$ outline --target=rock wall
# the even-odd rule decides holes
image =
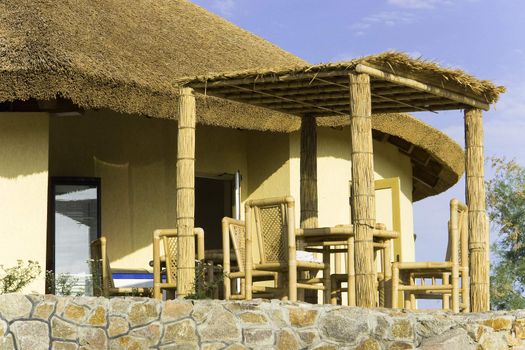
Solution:
[[[496,349],[525,349],[525,311],[459,315],[442,312],[407,312],[400,310],[354,308],[274,301],[233,302],[217,301],[196,301],[180,300],[161,302],[146,298],[116,298],[64,297],[10,294],[0,296],[0,349],[36,350],[43,349],[67,350],[72,349],[199,349],[215,350],[224,349],[390,349]]]

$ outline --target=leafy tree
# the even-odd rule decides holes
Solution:
[[[491,304],[494,309],[512,309],[525,308],[525,299],[524,295],[525,289],[525,168],[513,161],[507,161],[503,158],[490,158],[495,173],[494,177],[487,182],[487,197],[488,213],[492,224],[499,232],[499,237],[493,245],[492,250],[497,259],[493,262],[491,272]]]

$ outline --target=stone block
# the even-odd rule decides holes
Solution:
[[[482,324],[488,327],[490,327],[496,331],[505,330],[509,330],[512,328],[513,322],[513,317],[511,316],[501,316],[494,318],[488,319],[481,321]]]
[[[32,317],[37,319],[41,319],[47,321],[50,317],[54,311],[55,307],[55,303],[53,302],[41,302],[35,306],[34,311]]]
[[[342,342],[348,345],[357,345],[356,342],[361,333],[368,333],[368,312],[364,311],[354,311],[358,309],[341,308],[333,310],[322,315],[318,323],[321,336],[330,340],[338,342]]]
[[[294,334],[291,330],[287,329],[284,329],[277,332],[276,349],[279,350],[293,350],[298,349],[300,348],[299,343],[299,342]]]
[[[244,312],[239,315],[239,317],[243,323],[252,324],[263,324],[268,323],[268,319],[267,318],[264,314],[256,312]]]
[[[0,336],[0,350],[15,350],[15,347],[13,338],[11,334],[10,334],[6,336]]]
[[[274,344],[274,335],[272,330],[270,329],[249,328],[243,330],[243,343],[249,347],[258,346],[270,346]]]
[[[53,341],[52,344],[51,350],[76,350],[78,349],[78,345],[76,343],[60,341]]]
[[[448,331],[440,335],[429,338],[423,340],[419,349],[422,350],[476,350],[477,346],[476,345],[471,338],[463,328],[456,328]]]
[[[372,338],[368,338],[362,342],[357,346],[356,350],[381,350],[381,346],[380,344],[376,339]]]
[[[200,335],[202,341],[214,341],[237,342],[241,340],[241,331],[236,319],[235,316],[220,305],[215,305],[210,308],[203,318],[203,322],[197,326],[198,332]]]
[[[117,316],[110,316],[109,318],[108,335],[110,337],[114,337],[127,333],[129,330],[129,324],[127,320],[123,317]]]
[[[31,312],[32,308],[32,304],[28,298],[21,294],[4,294],[0,296],[0,316],[5,320],[9,322],[18,319],[24,318],[28,318]]]
[[[406,340],[410,340],[414,338],[414,331],[413,324],[409,321],[411,320],[403,319],[396,319],[393,324],[391,332],[394,339],[399,340],[403,339]]]
[[[103,329],[90,327],[79,327],[78,333],[79,335],[79,343],[81,350],[82,348],[94,350],[99,350],[106,349],[108,344],[108,340],[106,334]]]
[[[77,326],[73,324],[60,319],[56,316],[51,319],[51,333],[52,337],[57,339],[64,340],[71,340],[76,341],[78,337]]]
[[[178,299],[176,300],[169,300],[164,303],[163,308],[161,315],[161,321],[164,322],[175,321],[185,317],[188,317],[192,311],[194,305],[189,301],[183,301]]]
[[[149,347],[147,339],[141,338],[137,338],[127,335],[113,339],[109,339],[109,350],[135,350],[148,349]]]
[[[193,343],[198,341],[194,320],[186,319],[174,323],[166,324],[163,337],[161,343],[164,344],[174,342],[178,344],[187,343]]]
[[[155,322],[146,326],[134,329],[130,333],[130,335],[136,338],[142,338],[148,341],[149,346],[155,346],[159,343],[161,335],[161,326],[159,322]]]
[[[48,350],[50,346],[49,331],[48,324],[41,321],[33,320],[26,321],[16,321],[11,324],[10,329],[18,346],[18,350]]]
[[[102,306],[97,306],[93,311],[89,317],[88,320],[88,324],[94,326],[100,326],[105,327],[107,324],[106,312],[106,308]]]
[[[302,308],[289,308],[289,312],[290,324],[295,327],[305,327],[312,326],[316,322],[318,314],[318,310],[310,309],[310,310]]]
[[[156,303],[152,302],[147,302],[145,303],[136,303],[131,306],[128,316],[128,320],[132,328],[135,327],[144,325],[153,321],[159,319],[159,311]]]
[[[304,347],[305,346],[310,346],[315,343],[319,340],[319,334],[317,330],[318,329],[311,328],[313,329],[302,330],[298,330],[297,333]]]
[[[87,317],[88,310],[86,307],[74,304],[69,304],[65,306],[63,314],[63,318],[70,321],[74,322],[78,324],[85,320],[86,315]]]

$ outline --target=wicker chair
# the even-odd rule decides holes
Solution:
[[[90,246],[91,260],[91,271],[93,278],[93,296],[102,296],[106,297],[127,295],[142,296],[151,296],[152,292],[152,288],[116,288],[112,276],[109,260],[107,253],[107,238],[103,236],[91,242]]]
[[[159,229],[154,231],[153,238],[153,256],[154,278],[153,297],[160,300],[162,297],[162,289],[166,290],[174,295],[177,285],[176,281],[177,267],[176,259],[178,246],[177,245],[177,229]],[[204,261],[204,232],[202,228],[195,228],[194,232],[197,242],[197,258],[202,264]],[[164,256],[161,255],[161,240],[164,250]],[[165,270],[161,271],[161,266],[164,261],[165,263]],[[162,273],[165,272],[165,282],[162,281]]]
[[[245,235],[245,222],[224,216],[222,223],[223,255],[224,289],[224,296],[225,300],[238,299],[245,299]],[[273,287],[257,286],[252,287],[252,291],[257,297],[266,298],[274,298],[276,294],[272,292],[277,286],[277,273],[270,271],[252,270],[252,275],[253,281],[273,281]],[[232,293],[232,282],[234,282],[240,279],[240,288],[239,293]],[[232,245],[237,266],[232,269],[230,256],[231,252]]]
[[[400,291],[404,292],[405,308],[416,309],[416,299],[435,299],[442,300],[443,308],[448,310],[450,305],[452,310],[455,314],[461,311],[466,312],[470,311],[469,292],[468,229],[467,207],[456,199],[451,199],[450,204],[450,216],[447,253],[445,262],[393,262],[392,291],[392,299],[393,307],[396,308]],[[441,279],[441,284],[437,283]]]
[[[323,283],[323,279],[312,277],[320,270],[325,269],[325,264],[316,262],[296,261],[296,247],[294,209],[294,200],[291,196],[283,198],[273,198],[247,201],[245,205],[246,213],[246,251],[245,258],[246,264],[245,291],[247,300],[252,299],[253,287],[253,271],[274,271],[278,273],[278,290],[283,298],[287,298],[292,301],[297,301],[297,288],[327,291]],[[256,263],[252,260],[253,248],[252,239],[257,239],[260,258],[260,262]],[[308,272],[305,279],[297,281],[298,272]]]

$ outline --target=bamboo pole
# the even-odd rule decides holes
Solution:
[[[486,215],[484,177],[484,162],[482,112],[478,109],[466,109],[464,116],[465,121],[466,171],[466,201],[468,208],[468,219],[470,263],[471,289],[470,288],[471,310],[475,312],[489,311],[489,284],[488,273],[489,265],[486,260],[487,254],[488,231],[485,223]]]
[[[426,92],[474,107],[485,110],[489,110],[490,106],[489,103],[485,102],[453,92],[449,90],[423,83],[418,81],[382,71],[359,63],[354,70],[359,73],[369,74],[371,76],[382,79],[397,84],[406,86],[417,90]]]
[[[314,228],[318,227],[318,199],[317,176],[317,133],[316,118],[310,115],[306,115],[301,118],[300,177],[300,228]]]
[[[373,157],[371,114],[371,102],[370,77],[365,74],[349,74],[350,95],[350,121],[352,152],[351,158],[352,164],[352,188],[351,199],[352,221],[355,238],[354,244],[355,248],[355,263],[356,305],[363,307],[374,307],[376,299],[374,265],[373,236],[375,221],[375,203]]]
[[[176,166],[177,178],[176,190],[177,208],[178,251],[177,262],[177,293],[179,297],[183,297],[193,292],[195,277],[195,240],[194,236],[195,176],[195,136],[196,112],[195,97],[191,88],[181,88],[179,100],[179,111],[177,147],[177,162]]]
[[[317,128],[315,115],[305,115],[301,117],[300,162],[300,228],[314,228],[318,227],[318,199],[317,176]],[[328,258],[327,268],[324,269],[323,274],[325,288],[325,303],[327,303],[326,299],[330,288],[329,254],[323,253],[323,262],[327,263]],[[301,289],[298,292],[299,299],[304,301],[304,297],[305,291]],[[302,272],[300,277],[304,279],[306,272]]]

